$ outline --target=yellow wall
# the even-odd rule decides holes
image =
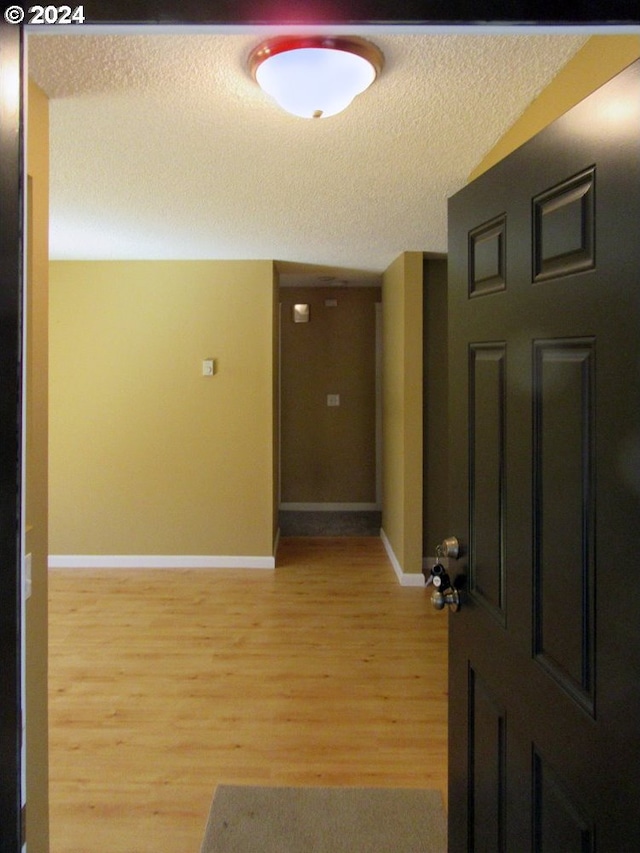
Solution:
[[[422,290],[422,253],[408,252],[398,257],[383,275],[383,437],[383,530],[404,573],[420,573],[422,566],[422,452],[423,430],[422,391],[422,347],[423,325]]]
[[[375,368],[376,304],[381,298],[380,288],[370,287],[341,288],[329,287],[316,288],[286,287],[281,289],[281,398],[282,482],[281,499],[283,503],[335,503],[376,504],[376,372]],[[295,303],[305,303],[310,305],[310,323],[293,323],[292,310]],[[340,394],[340,407],[327,407],[327,394]],[[325,306],[326,300],[336,301],[336,306]]]
[[[45,852],[49,844],[48,821],[48,771],[47,660],[48,627],[47,604],[47,510],[48,488],[47,484],[48,312],[48,182],[49,164],[48,141],[48,100],[41,90],[29,80],[28,108],[27,170],[28,174],[27,203],[28,239],[27,244],[27,449],[26,472],[26,553],[32,556],[32,592],[26,603],[26,647],[27,837],[30,850]]]
[[[549,86],[532,103],[518,120],[481,162],[470,176],[471,181],[517,148],[557,118],[586,97],[634,61],[640,57],[640,35],[597,35],[591,37],[559,73]]]
[[[188,262],[136,262],[55,262],[51,263],[50,553],[56,555],[272,556],[274,525],[274,325],[275,305],[272,261]],[[215,357],[218,371],[212,379],[201,376],[202,359]]]

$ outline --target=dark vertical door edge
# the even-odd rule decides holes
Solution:
[[[20,28],[7,25],[3,22],[0,26],[0,496],[0,764],[0,851],[17,851],[21,847],[20,793],[21,680],[20,661],[21,459],[20,447],[21,419],[21,377],[22,213],[22,148],[21,139],[22,111],[22,33]]]

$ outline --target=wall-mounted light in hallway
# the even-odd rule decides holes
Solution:
[[[293,323],[308,323],[310,320],[310,308],[309,304],[293,304]]]

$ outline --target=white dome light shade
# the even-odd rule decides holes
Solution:
[[[303,48],[276,54],[261,64],[256,73],[256,78],[261,88],[274,98],[283,109],[294,115],[306,118],[332,116],[344,110],[352,101],[354,97],[366,89],[375,79],[375,69],[362,57],[342,51],[323,48]]]
[[[356,96],[368,88],[375,79],[382,66],[382,55],[375,46],[358,39],[285,39],[266,42],[254,51],[250,59],[251,69],[258,84],[285,110],[294,115],[306,118],[324,118],[337,114],[346,108]]]

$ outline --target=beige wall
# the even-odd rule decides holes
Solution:
[[[640,57],[640,35],[597,35],[591,37],[559,73],[551,83],[527,109],[520,118],[480,163],[470,176],[470,181],[484,172],[602,85],[634,61]]]
[[[272,556],[274,519],[274,327],[275,305],[272,261],[189,262],[137,262],[55,262],[51,263],[50,550],[53,555]],[[212,379],[201,376],[202,359],[215,357],[218,371]]]
[[[383,529],[401,569],[406,573],[420,573],[422,565],[422,443],[423,439],[422,376],[423,320],[422,291],[423,284],[422,253],[408,252],[401,255],[386,271],[383,277],[383,461]]]
[[[281,405],[282,479],[281,502],[286,503],[376,503],[376,391],[375,358],[376,304],[381,298],[380,288],[287,288],[281,288]],[[310,305],[310,323],[298,324],[292,321],[292,308],[297,302]],[[327,407],[327,394],[340,394],[340,407]],[[335,300],[335,307],[325,305],[325,300]]]
[[[26,533],[25,552],[32,556],[32,592],[26,603],[26,720],[27,836],[30,850],[44,853],[49,847],[48,816],[48,759],[47,644],[48,640],[47,587],[48,468],[47,464],[48,338],[48,181],[49,165],[48,142],[48,100],[42,91],[29,80],[28,103],[27,170],[28,174],[27,201],[28,240],[27,244],[27,447],[26,470]]]

